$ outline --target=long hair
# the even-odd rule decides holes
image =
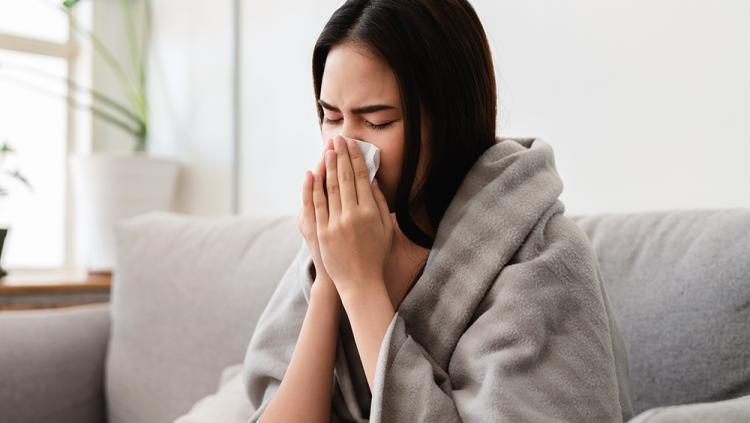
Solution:
[[[313,51],[313,79],[319,123],[323,123],[324,112],[318,103],[327,54],[335,45],[350,41],[362,44],[381,56],[395,74],[400,91],[405,133],[404,157],[394,205],[397,221],[404,235],[421,247],[430,248],[435,240],[416,225],[410,213],[418,206],[424,206],[434,235],[446,210],[464,178],[481,154],[495,142],[497,104],[493,62],[485,32],[473,7],[465,0],[349,0],[334,12],[319,36]],[[424,182],[418,189],[413,199],[409,199],[420,155],[421,120],[426,118],[428,157]],[[420,106],[427,115],[421,117]]]

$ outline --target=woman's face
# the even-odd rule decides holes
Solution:
[[[325,115],[321,128],[323,143],[339,134],[373,144],[380,149],[380,167],[376,175],[379,184],[392,211],[395,203],[395,193],[400,177],[405,139],[399,88],[395,76],[389,66],[366,48],[354,43],[348,42],[337,45],[329,51],[324,70],[319,101]],[[425,125],[422,125],[422,152],[417,172],[417,183],[413,184],[412,195],[419,186],[424,170]]]

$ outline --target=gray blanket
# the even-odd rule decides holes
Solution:
[[[633,416],[627,377],[628,364],[624,345],[605,291],[596,257],[584,232],[564,214],[564,206],[558,198],[563,188],[549,143],[537,138],[502,138],[482,155],[463,182],[440,223],[424,272],[399,306],[380,348],[373,392],[369,390],[346,315],[342,315],[334,383],[331,421],[415,422],[622,422]],[[309,300],[312,259],[304,242],[260,318],[247,350],[243,369],[247,394],[255,412],[249,421],[256,422],[275,393],[290,360]]]

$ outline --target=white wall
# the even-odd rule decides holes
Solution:
[[[505,136],[538,136],[552,144],[564,185],[562,199],[569,213],[585,213],[680,208],[750,206],[750,25],[750,3],[743,0],[700,1],[694,0],[569,1],[541,0],[514,1],[474,0],[474,4],[491,41],[499,86],[499,134]],[[340,1],[299,1],[292,7],[286,2],[244,2],[242,13],[242,67],[240,212],[253,215],[297,214],[304,171],[313,167],[320,149],[320,136],[316,121],[311,69],[312,48],[319,32]]]
[[[234,42],[233,31],[233,0],[219,0],[208,2],[196,0],[154,0],[149,72],[151,151],[158,155],[174,157],[183,162],[176,202],[176,211],[204,215],[219,215],[232,213],[233,122],[234,110],[232,101],[233,85]]]
[[[492,41],[501,93],[500,132],[504,134],[534,135],[547,139],[555,147],[558,167],[564,182],[563,200],[569,211],[582,213],[673,208],[750,206],[750,24],[750,2],[742,0],[701,1],[667,0],[596,1],[557,2],[539,0],[520,2],[474,1]]]
[[[244,214],[263,216],[282,214],[297,214],[301,202],[301,189],[305,170],[313,168],[323,145],[317,121],[312,75],[312,50],[317,37],[332,13],[342,2],[329,0],[297,1],[292,8],[287,2],[271,2],[259,1],[245,2],[242,9],[241,104],[240,211]]]

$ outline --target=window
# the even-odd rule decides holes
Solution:
[[[66,80],[75,68],[77,53],[66,14],[59,8],[60,2],[49,0],[0,0],[0,143],[6,142],[17,151],[7,159],[11,169],[18,168],[29,181],[33,190],[3,178],[3,184],[9,191],[9,195],[0,199],[0,227],[10,227],[3,254],[3,266],[8,269],[72,269],[72,255],[69,247],[71,235],[69,193],[67,157],[74,144],[74,115],[66,100],[69,88]]]

